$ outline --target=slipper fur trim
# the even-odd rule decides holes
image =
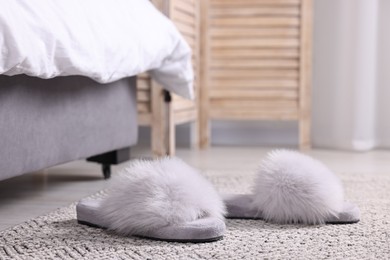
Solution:
[[[291,223],[314,224],[324,224],[329,216],[336,216],[343,208],[344,197],[342,184],[335,174],[328,169],[324,164],[308,156],[298,152],[287,150],[276,150],[269,153],[263,161],[258,169],[253,192],[254,193],[252,206],[258,209],[265,220],[276,223],[285,224]]]
[[[121,172],[112,185],[107,198],[102,202],[99,213],[107,228],[123,235],[142,235],[159,228],[174,225],[178,225],[205,217],[214,217],[223,220],[226,212],[224,204],[219,195],[209,181],[204,178],[198,171],[177,158],[166,157],[158,160],[138,160],[134,162],[122,172]]]

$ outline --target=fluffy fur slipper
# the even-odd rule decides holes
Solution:
[[[263,219],[270,222],[285,224],[301,223],[304,224],[338,224],[355,223],[360,220],[360,210],[354,205],[344,201],[344,197],[342,184],[335,174],[330,171],[324,164],[308,156],[294,151],[284,150],[277,150],[272,152],[264,159],[257,172],[257,177],[253,187],[252,194],[230,195],[225,195],[224,200],[226,204],[228,212],[227,218],[240,218]]]
[[[221,239],[225,231],[225,225],[224,221],[225,207],[222,200],[211,184],[194,169],[178,158],[168,158],[152,161],[136,161],[116,178],[109,191],[108,196],[102,199],[91,199],[81,200],[77,206],[77,217],[79,223],[99,227],[106,228],[122,235],[128,236],[132,235],[167,241],[186,242],[207,242]]]

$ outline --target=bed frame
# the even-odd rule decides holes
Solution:
[[[71,161],[88,158],[89,161],[103,163],[103,171],[106,178],[110,176],[110,165],[129,159],[129,147],[136,144],[138,132],[136,97],[136,81],[134,77],[122,79],[108,84],[100,84],[86,77],[76,76],[58,77],[51,79],[43,79],[21,75],[11,77],[0,75],[0,180]]]

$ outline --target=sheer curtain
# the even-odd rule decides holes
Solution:
[[[386,0],[315,0],[314,36],[313,101],[313,142],[315,147],[322,147],[364,151],[379,147],[390,147],[390,31],[388,27],[390,20],[388,14],[390,10],[390,1]]]
[[[379,6],[379,13],[380,17],[379,22],[379,33],[378,37],[379,41],[378,70],[378,83],[379,87],[378,92],[378,121],[377,125],[378,141],[378,145],[382,147],[390,148],[390,27],[389,29],[390,21],[390,1],[386,0],[381,0]]]

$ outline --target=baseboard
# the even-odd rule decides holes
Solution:
[[[211,145],[248,146],[265,146],[288,147],[298,147],[298,126],[297,122],[276,122],[264,121],[258,122],[250,121],[252,122],[222,121],[213,121],[211,125]],[[190,123],[177,126],[176,131],[176,141],[178,147],[190,147]],[[150,127],[140,127],[139,132],[139,139],[138,143],[144,145],[150,145]]]

